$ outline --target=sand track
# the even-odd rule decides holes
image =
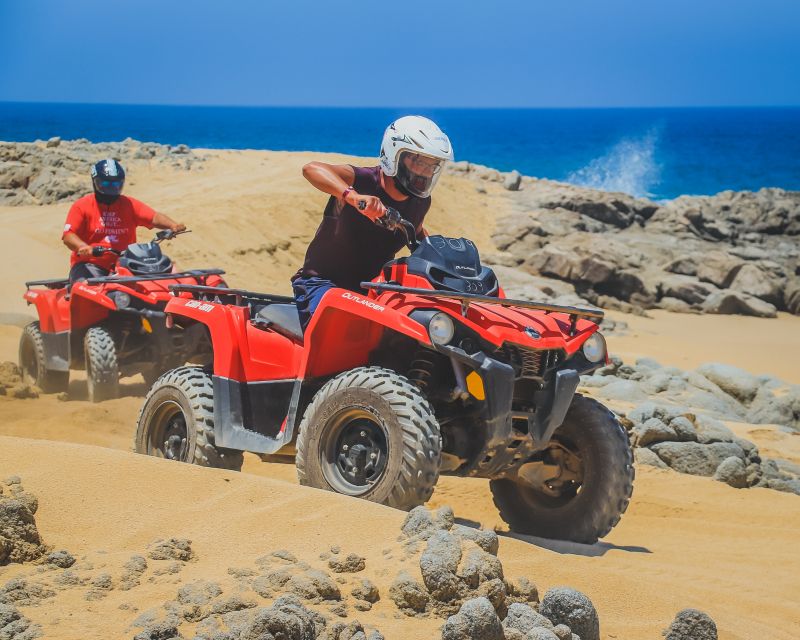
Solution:
[[[24,607],[24,614],[44,627],[45,637],[58,639],[132,637],[129,625],[137,613],[119,606],[132,603],[142,612],[174,597],[177,586],[198,578],[231,582],[227,568],[251,566],[257,556],[284,546],[311,564],[332,543],[363,554],[383,595],[399,569],[415,567],[381,554],[396,539],[403,514],[383,507],[297,486],[293,465],[266,464],[249,455],[240,474],[174,464],[130,453],[136,419],[145,389],[137,379],[125,380],[123,398],[95,405],[85,402],[83,378],[76,374],[67,403],[50,396],[24,401],[0,397],[0,478],[16,473],[41,502],[37,520],[46,542],[92,561],[95,573],[105,569],[116,577],[125,561],[160,536],[190,537],[200,559],[175,576],[159,578],[128,592],[113,590],[105,600],[87,603],[83,590],[67,590],[37,607]],[[638,470],[633,501],[621,523],[603,542],[588,546],[502,536],[500,552],[508,577],[527,576],[543,590],[566,583],[588,593],[599,610],[603,639],[657,639],[679,608],[698,607],[715,617],[722,640],[793,639],[800,628],[798,536],[800,529],[800,498],[764,489],[736,490],[712,480],[645,468]],[[203,170],[186,174],[152,171],[144,165],[131,172],[130,193],[187,222],[196,232],[170,245],[168,252],[186,266],[223,266],[232,285],[285,292],[324,203],[299,177],[299,166],[315,155],[261,152],[210,152]],[[630,324],[629,335],[610,339],[610,349],[628,358],[649,354],[667,364],[690,368],[707,361],[728,362],[757,373],[769,373],[800,384],[796,363],[800,358],[800,318],[782,315],[776,320],[684,316],[658,312],[650,319],[618,316]],[[67,208],[56,206],[1,208],[7,251],[0,256],[2,321],[19,323],[29,311],[21,300],[23,281],[66,272],[67,255],[57,239]],[[481,247],[489,246],[494,216],[508,206],[497,186],[487,183],[488,194],[477,194],[473,184],[457,176],[446,176],[440,185],[430,228],[474,238]],[[431,505],[451,504],[461,521],[503,529],[484,480],[442,478]],[[380,629],[388,639],[438,637],[439,621],[398,619],[387,597],[373,611],[353,617]],[[735,428],[771,454],[800,458],[798,440],[766,426],[741,425]],[[16,360],[19,326],[0,325],[0,360]],[[36,569],[15,566],[0,568],[0,584]],[[282,237],[292,240],[288,250],[270,249]]]

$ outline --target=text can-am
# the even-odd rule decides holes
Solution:
[[[113,273],[108,276],[81,280],[71,284],[67,279],[44,280],[27,282],[24,299],[37,309],[39,320],[26,325],[20,341],[19,358],[23,374],[46,392],[67,391],[70,369],[87,371],[88,397],[94,402],[117,397],[120,377],[142,373],[149,384],[163,372],[190,361],[208,362],[211,356],[206,331],[166,328],[164,308],[171,297],[168,286],[178,284],[213,286],[224,285],[220,269],[177,271],[172,261],[161,252],[160,243],[178,234],[161,230],[151,242],[133,244],[119,254]],[[94,246],[94,255],[114,251],[102,246]]]
[[[303,336],[293,299],[238,290],[178,285],[166,308],[170,322],[189,330],[199,324],[207,329],[214,352],[213,369],[185,367],[168,372],[153,385],[141,410],[136,437],[136,451],[165,458],[235,469],[241,468],[243,450],[267,455],[295,450],[300,483],[407,509],[429,500],[440,473],[488,478],[499,513],[514,531],[591,543],[611,530],[629,504],[634,475],[628,437],[612,413],[594,400],[575,393],[580,377],[606,364],[606,345],[597,328],[604,315],[599,311],[505,299],[493,271],[480,263],[477,249],[469,239],[431,236],[417,243],[412,226],[404,221],[412,255],[389,262],[375,281],[362,284],[368,294],[335,288],[326,292]]]

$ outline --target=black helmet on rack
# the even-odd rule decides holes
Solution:
[[[121,194],[124,185],[125,177],[125,173],[121,164],[115,159],[109,158],[98,162],[92,167],[91,174],[95,193],[113,201]]]

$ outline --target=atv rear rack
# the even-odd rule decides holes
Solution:
[[[130,283],[134,282],[168,280],[174,279],[196,277],[215,275],[221,275],[226,272],[221,269],[207,269],[203,270],[192,270],[174,273],[161,274],[150,276],[132,276],[116,277],[111,275],[97,278],[90,278],[84,281],[87,284],[120,283]]]
[[[132,276],[116,277],[112,275],[86,279],[78,282],[91,285],[109,283],[129,283],[147,281],[154,281],[215,275],[221,275],[226,272],[221,269],[207,269],[203,270],[191,270],[182,272],[163,274],[159,274],[151,276]],[[68,278],[63,278],[59,279],[52,279],[31,281],[25,283],[27,289],[37,286],[44,286],[51,289],[57,289],[71,286]]]
[[[248,306],[252,303],[271,303],[294,304],[295,300],[293,297],[270,294],[259,293],[245,290],[197,285],[179,284],[169,286],[170,291],[174,294],[182,292],[192,293],[193,298],[208,301],[212,301],[215,299],[232,298],[234,306]]]
[[[466,316],[469,305],[473,303],[481,303],[538,310],[547,313],[564,313],[570,317],[570,335],[574,335],[577,318],[586,318],[599,325],[604,317],[604,312],[600,310],[586,309],[575,307],[493,297],[481,295],[446,291],[403,287],[399,285],[387,283],[361,282],[362,287],[380,292],[391,292],[431,297],[452,299],[460,301],[462,315]]]

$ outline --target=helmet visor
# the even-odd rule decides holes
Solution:
[[[96,191],[104,195],[113,196],[118,196],[121,194],[124,184],[124,180],[118,179],[111,180],[99,177],[94,178],[94,184]]]
[[[407,151],[402,151],[398,159],[397,173],[395,178],[405,190],[418,197],[428,197],[432,191],[441,174],[445,160]]]

